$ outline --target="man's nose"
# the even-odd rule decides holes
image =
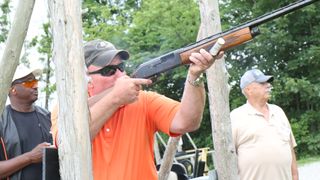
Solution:
[[[124,70],[123,72],[118,69],[117,68],[115,75],[117,76],[115,77],[120,77],[126,74],[126,72]]]
[[[37,89],[38,87],[38,82],[34,83],[35,84],[31,87],[34,89]]]
[[[272,88],[272,85],[271,84],[267,82],[266,85],[267,88]]]

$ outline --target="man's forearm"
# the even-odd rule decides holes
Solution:
[[[292,178],[294,180],[299,180],[298,169],[297,165],[295,152],[293,148],[292,149],[292,166],[291,164]]]
[[[27,153],[21,155],[16,157],[9,160],[4,161],[0,161],[0,178],[4,178],[11,175],[16,172],[20,170],[28,165],[32,163],[31,159],[29,158]]]
[[[191,78],[186,80],[183,95],[181,101],[180,109],[179,110],[174,118],[170,131],[174,133],[178,133],[182,134],[188,132],[196,130],[200,125],[201,122],[204,109],[205,101],[205,91],[203,81],[199,86],[195,86],[190,83],[189,80],[192,81],[196,79],[198,77],[194,76],[188,75],[188,78]]]
[[[114,97],[110,97],[113,96],[105,92],[105,95],[100,97],[99,98],[99,102],[98,100],[90,106],[90,113],[91,119],[89,123],[89,127],[90,135],[92,141],[106,122],[114,113],[119,107],[114,103],[113,102]]]

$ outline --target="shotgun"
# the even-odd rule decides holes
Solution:
[[[199,52],[200,49],[205,49],[209,51],[213,45],[214,45],[218,38],[223,38],[225,41],[225,43],[220,50],[224,51],[236,46],[240,45],[252,39],[256,36],[260,34],[258,26],[262,24],[299,9],[309,5],[320,0],[301,0],[283,7],[266,14],[233,28],[223,32],[213,35],[182,48],[173,51],[159,57],[154,58],[139,65],[137,69],[132,73],[131,77],[138,78],[150,78],[161,73],[177,67],[183,65],[190,63],[189,56],[194,52]]]

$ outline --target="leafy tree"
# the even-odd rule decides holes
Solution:
[[[140,1],[136,0],[113,1],[109,0],[83,0],[83,28],[85,33],[84,38],[85,40],[89,40],[98,38],[105,39],[112,42],[120,47],[126,47],[122,38],[125,34],[131,23],[132,19],[132,13],[140,7]]]
[[[6,41],[10,26],[10,22],[8,18],[10,11],[10,0],[4,0],[4,2],[0,4],[0,43],[4,42]]]
[[[37,47],[38,52],[45,57],[39,57],[40,61],[45,64],[43,71],[44,71],[45,76],[43,80],[45,82],[45,86],[43,90],[45,93],[45,108],[48,109],[49,107],[49,102],[51,98],[51,96],[56,90],[56,84],[52,83],[51,79],[53,75],[52,61],[52,51],[51,53],[52,47],[52,34],[49,23],[44,23],[42,26],[43,32],[44,33],[40,35],[40,37],[37,36],[33,38],[31,43],[30,46],[33,47]]]

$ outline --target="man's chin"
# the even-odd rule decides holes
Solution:
[[[38,96],[36,96],[36,97],[32,99],[32,103],[33,103],[38,100]]]
[[[271,94],[267,94],[266,96],[265,94],[265,99],[268,100],[271,98]]]

